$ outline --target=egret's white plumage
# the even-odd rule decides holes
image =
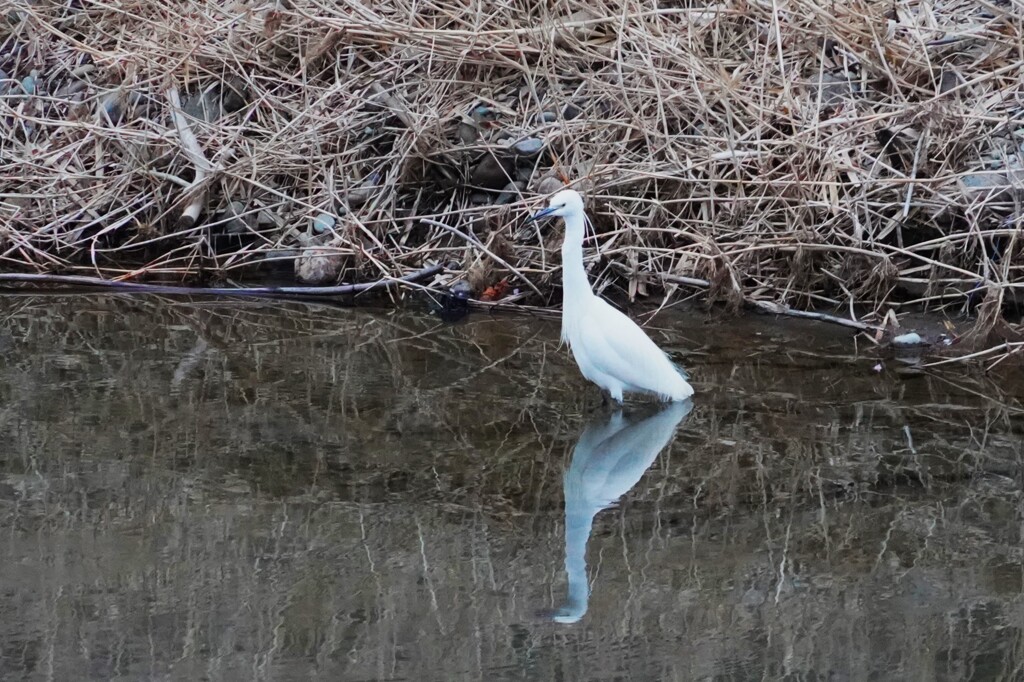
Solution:
[[[554,614],[554,621],[565,623],[578,622],[587,610],[590,593],[586,569],[586,550],[596,515],[616,502],[637,483],[672,437],[680,423],[692,410],[692,400],[671,403],[647,418],[625,417],[619,410],[605,419],[595,419],[586,427],[573,452],[571,463],[564,477],[565,511],[565,566],[568,582],[568,592],[566,604]]]
[[[555,194],[550,200],[548,208],[538,213],[535,219],[551,216],[562,217],[566,226],[562,250],[563,288],[562,338],[569,346],[582,374],[621,404],[625,391],[652,393],[664,400],[680,401],[692,396],[693,390],[684,374],[635,322],[592,292],[583,263],[583,246],[585,219],[582,197],[574,190],[566,189]]]

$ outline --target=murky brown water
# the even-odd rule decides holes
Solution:
[[[811,324],[781,325],[766,318],[709,322],[700,317],[660,318],[659,342],[684,359],[699,392],[692,404],[661,412],[642,407],[619,417],[594,409],[598,397],[557,344],[558,322],[479,315],[452,327],[411,311],[373,312],[280,304],[88,296],[0,298],[0,678],[37,680],[749,680],[1013,680],[1024,669],[1024,607],[1021,386],[976,377],[959,368],[909,372],[891,358],[877,375],[873,350],[859,356],[847,332]],[[623,491],[619,506],[597,510]]]

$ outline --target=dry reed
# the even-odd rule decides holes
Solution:
[[[1020,342],[1020,328],[1000,322],[1007,306],[1019,304],[1024,286],[1019,206],[1024,180],[1021,80],[1024,75],[1024,27],[1010,3],[898,0],[894,3],[736,0],[700,6],[685,2],[475,2],[391,0],[369,4],[312,0],[120,2],[15,0],[0,23],[0,68],[10,77],[0,85],[0,267],[129,279],[145,275],[189,279],[237,277],[276,263],[291,267],[298,253],[314,247],[334,282],[395,277],[434,261],[450,265],[438,284],[467,276],[478,293],[504,276],[539,304],[550,304],[558,282],[558,232],[523,227],[520,218],[564,177],[587,193],[598,248],[589,261],[597,289],[620,287],[629,298],[659,294],[666,300],[695,283],[712,299],[798,308],[833,307],[872,323],[899,305],[982,307],[980,345]],[[543,142],[541,153],[513,154],[513,144]],[[486,123],[469,115],[483,104]]]

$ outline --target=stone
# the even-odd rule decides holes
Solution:
[[[964,194],[971,198],[975,198],[986,195],[992,198],[999,198],[1008,191],[1010,185],[1008,175],[1002,172],[980,172],[965,174],[958,179]]]
[[[525,182],[517,181],[508,184],[499,195],[495,202],[496,205],[504,205],[513,202],[519,198],[526,187]]]
[[[98,111],[101,121],[105,121],[115,125],[120,121],[123,114],[123,108],[119,91],[114,90],[107,93],[98,103]]]
[[[281,228],[285,223],[284,219],[279,216],[273,211],[269,209],[263,209],[258,212],[256,220],[257,220],[257,225],[261,228]]]
[[[473,169],[470,178],[470,184],[478,188],[498,190],[504,187],[511,181],[515,168],[515,162],[509,158],[498,158],[491,154],[485,154]]]
[[[357,208],[366,203],[373,195],[377,189],[377,183],[380,177],[380,173],[374,172],[367,178],[355,189],[349,192],[347,196],[347,201],[350,208]]]
[[[551,176],[549,176],[542,179],[538,185],[536,190],[538,194],[545,195],[553,194],[559,191],[565,187],[564,183],[559,178]]]
[[[300,255],[296,258],[294,267],[296,279],[302,283],[316,286],[325,285],[331,285],[337,282],[339,278],[346,259],[345,255],[339,253],[333,248],[326,246],[310,246],[303,249]]]
[[[937,90],[939,94],[944,94],[952,90],[960,85],[964,82],[963,78],[955,71],[948,69],[944,69],[941,73]]]
[[[336,223],[335,217],[328,213],[321,213],[311,221],[311,228],[314,233],[321,234],[329,231],[333,229]]]
[[[465,144],[469,145],[474,143],[480,138],[480,130],[474,125],[467,122],[460,122],[458,125],[458,135],[460,140]]]
[[[221,89],[221,102],[222,108],[225,113],[232,113],[241,109],[248,104],[249,96],[249,91],[246,82],[240,78],[234,77],[227,80],[223,85]]]
[[[213,88],[209,88],[203,92],[188,97],[182,105],[182,110],[186,115],[203,122],[211,122],[219,118],[222,113],[219,98]]]
[[[543,149],[544,145],[543,141],[534,137],[528,137],[513,144],[513,151],[520,156],[536,156]]]
[[[246,209],[246,205],[240,201],[231,201],[223,214],[223,218],[226,218],[225,229],[226,233],[242,233],[250,231],[251,222],[253,218],[251,215],[245,215]]]
[[[851,98],[857,90],[857,85],[846,75],[826,72],[821,74],[820,81],[817,77],[812,80],[809,90],[809,96],[813,99],[820,97],[820,104],[824,109],[839,106],[845,100]]]

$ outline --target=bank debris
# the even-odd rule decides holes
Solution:
[[[709,3],[556,0],[550,3],[387,0],[373,3],[322,3],[315,0],[122,2],[12,0],[0,22],[0,268],[138,280],[157,277],[193,283],[284,271],[304,285],[373,281],[405,275],[433,262],[446,265],[435,287],[466,280],[477,297],[500,282],[535,306],[557,304],[559,230],[523,224],[522,217],[567,180],[587,194],[595,233],[591,275],[599,292],[668,301],[697,289],[706,300],[790,310],[830,310],[874,328],[901,305],[977,312],[972,346],[1020,350],[1021,328],[1005,321],[1022,297],[1021,199],[1024,192],[1023,21],[1011,2],[740,0]]]

